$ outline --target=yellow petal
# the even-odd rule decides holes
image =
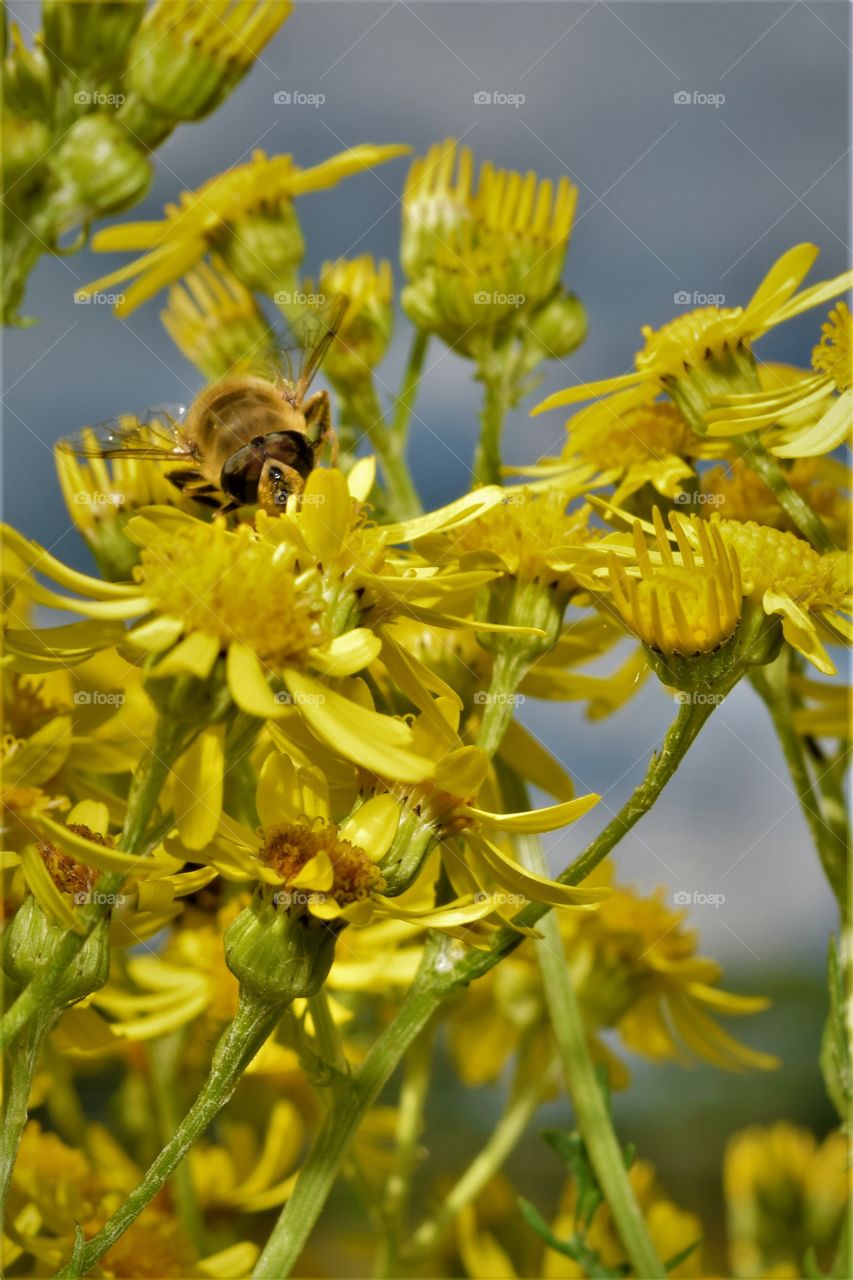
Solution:
[[[381,647],[380,638],[367,628],[356,628],[337,637],[321,648],[310,650],[311,665],[320,673],[332,677],[341,677],[355,674],[370,664],[379,654]]]
[[[601,799],[597,794],[591,793],[560,804],[526,812],[503,814],[490,813],[466,805],[464,812],[475,818],[481,827],[516,833],[539,833],[558,829],[578,819],[591,809]]]
[[[386,854],[392,843],[398,827],[400,815],[400,806],[391,794],[372,796],[341,826],[340,833],[342,838],[363,849],[375,861],[379,861]]]
[[[109,811],[105,804],[91,800],[86,800],[80,802],[73,807],[66,820],[70,824],[81,825],[101,836],[107,836],[109,828]]]
[[[233,642],[229,645],[226,663],[228,685],[235,702],[240,709],[260,719],[275,718],[287,713],[286,701],[274,695],[268,684],[267,676],[256,654],[243,643]]]
[[[781,592],[768,590],[763,596],[763,608],[767,614],[780,614],[783,620],[782,626],[784,638],[799,652],[820,671],[828,675],[836,675],[836,668],[819,638],[814,622],[809,614],[789,596]]]
[[[469,835],[468,839],[477,856],[500,885],[532,901],[540,901],[554,906],[583,907],[595,905],[612,895],[609,888],[589,888],[568,886],[526,870],[502,852],[499,848],[480,836],[473,837]]]
[[[317,737],[345,757],[381,776],[403,781],[420,781],[432,771],[432,762],[416,755],[410,748],[412,737],[411,729],[402,721],[361,706],[303,673],[288,669],[284,674],[285,681],[302,714]]]
[[[222,807],[224,779],[224,725],[214,725],[203,730],[173,768],[174,789],[173,801],[176,823],[182,841],[189,850],[200,850],[210,843],[216,832]]]
[[[55,822],[40,811],[30,815],[30,822],[49,839],[51,843],[81,863],[105,871],[140,874],[155,874],[164,868],[164,862],[155,858],[130,855],[95,843],[70,831],[63,825]],[[171,866],[170,862],[165,864],[167,869]]]
[[[573,781],[560,762],[544,747],[542,743],[518,721],[513,718],[508,725],[498,751],[499,757],[507,763],[517,768],[526,781],[561,801],[565,802],[574,799],[574,786]]]
[[[20,859],[25,879],[29,888],[46,914],[67,928],[76,932],[83,932],[80,922],[66,899],[60,892],[55,884],[36,849],[29,844],[21,851]]]
[[[328,563],[338,554],[348,531],[351,501],[346,479],[340,469],[316,468],[310,475],[301,499],[299,523],[306,544],[321,563]]]
[[[363,503],[367,500],[374,486],[376,477],[376,460],[374,455],[369,455],[358,460],[352,467],[347,476],[347,483],[350,496],[358,502]]]
[[[328,854],[321,850],[306,863],[297,874],[288,881],[287,888],[305,889],[320,892],[328,892],[334,886],[334,867]]]
[[[325,777],[316,769],[297,768],[286,754],[274,752],[267,757],[261,770],[256,796],[256,804],[261,824],[266,828],[285,823],[297,823],[318,818],[328,823],[330,815],[329,795]]]
[[[153,678],[184,674],[188,674],[203,680],[208,677],[219,653],[219,642],[216,637],[197,630],[178,643],[149,673]]]
[[[853,429],[853,390],[847,390],[834,401],[817,423],[810,427],[793,432],[786,432],[785,443],[772,447],[770,451],[777,456],[788,458],[811,457],[830,452],[848,440]]]

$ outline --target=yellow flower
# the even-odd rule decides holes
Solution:
[[[272,344],[272,331],[252,294],[225,265],[220,258],[214,256],[210,263],[203,261],[186,275],[183,281],[169,288],[167,307],[160,313],[163,325],[183,355],[196,366],[206,379],[212,382],[232,372],[251,368]]]
[[[820,250],[805,242],[784,253],[768,272],[745,308],[708,306],[681,315],[656,331],[647,325],[642,330],[646,345],[635,357],[635,372],[572,387],[550,396],[533,410],[534,415],[552,408],[606,396],[633,388],[650,396],[666,391],[676,402],[695,431],[704,432],[706,412],[710,398],[717,395],[758,389],[757,372],[750,344],[778,325],[844,292],[853,280],[851,271],[797,292]]]
[[[798,377],[793,383],[751,394],[721,397],[707,419],[709,435],[726,437],[779,424],[781,430],[772,433],[767,442],[772,453],[785,458],[805,458],[827,453],[849,440],[853,422],[853,327],[849,310],[844,302],[840,302],[822,327],[822,339],[812,352],[813,376]]]
[[[783,1121],[767,1128],[753,1127],[734,1135],[726,1149],[724,1173],[731,1261],[736,1278],[801,1277],[807,1251],[817,1250],[817,1265],[822,1273],[832,1259],[834,1246],[848,1208],[851,1191],[847,1142],[841,1132],[833,1132],[820,1145],[810,1131]]]
[[[93,238],[92,248],[99,251],[144,250],[142,258],[105,276],[86,289],[90,292],[138,277],[115,310],[125,316],[165,286],[180,278],[212,251],[217,251],[245,286],[272,293],[278,288],[293,287],[294,273],[303,255],[303,243],[292,201],[299,195],[333,186],[343,178],[406,153],[407,147],[364,145],[350,149],[310,169],[300,169],[288,154],[270,157],[258,149],[250,161],[210,180],[194,192],[182,193],[177,204],[167,205],[163,222],[130,223],[104,229]]]
[[[293,9],[290,0],[250,0],[246,3],[224,1],[213,6],[201,0],[156,0],[146,12],[129,50],[125,83],[131,92],[128,110],[132,121],[142,114],[144,135],[148,133],[145,109],[153,115],[161,114],[169,120],[196,120],[213,111],[234,88]]]
[[[83,1151],[69,1147],[55,1134],[42,1131],[40,1124],[30,1121],[24,1132],[13,1175],[7,1220],[13,1240],[4,1241],[4,1261],[9,1265],[21,1258],[30,1258],[38,1273],[57,1270],[70,1256],[78,1223],[89,1237],[103,1225],[139,1181],[140,1171],[101,1125],[87,1125]],[[160,1280],[167,1276],[185,1279],[204,1276],[235,1280],[246,1275],[257,1257],[257,1247],[244,1241],[202,1260],[165,1203],[160,1199],[146,1207],[137,1220],[101,1260],[100,1269],[105,1277]]]
[[[745,522],[750,520],[791,533],[798,533],[789,517],[765,483],[741,457],[703,471],[700,477],[700,489],[705,505],[723,518]],[[849,480],[847,466],[838,459],[826,457],[796,458],[785,471],[788,482],[823,520],[837,545],[843,545],[848,537],[850,524]]]
[[[712,652],[732,636],[740,620],[743,592],[737,555],[724,544],[718,526],[672,514],[670,520],[680,554],[677,564],[660,512],[654,508],[655,541],[652,555],[638,522],[634,526],[634,542],[639,578],[628,576],[612,551],[608,562],[611,597],[625,624],[647,645],[662,654],[689,657]],[[694,555],[691,542],[698,546],[699,558]]]
[[[684,912],[668,909],[660,891],[644,898],[627,886],[617,885],[594,913],[560,913],[560,928],[594,1058],[607,1065],[613,1085],[624,1088],[629,1078],[623,1065],[599,1035],[614,1028],[626,1050],[654,1061],[673,1061],[687,1065],[694,1056],[726,1070],[771,1069],[779,1064],[773,1056],[745,1047],[718,1024],[713,1015],[742,1016],[762,1011],[769,1004],[765,998],[741,996],[718,989],[722,971],[715,961],[696,955],[697,934],[683,927]],[[450,1045],[455,1067],[466,1084],[479,1084],[497,1078],[521,1036],[536,1028],[547,1030],[547,1015],[535,954],[525,942],[507,960],[467,991],[452,1015]],[[592,888],[611,884],[611,871],[602,866],[586,882]]]
[[[469,332],[513,321],[544,303],[555,289],[561,276],[578,193],[564,175],[556,184],[535,175],[495,169],[488,161],[481,166],[475,191],[472,152],[448,139],[412,163],[403,193],[402,266],[411,283],[403,290],[402,305],[415,325],[439,333],[446,341],[463,345]]]

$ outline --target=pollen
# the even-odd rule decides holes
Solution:
[[[742,589],[737,555],[725,545],[718,529],[695,517],[691,520],[670,518],[678,546],[680,564],[676,559],[657,507],[654,513],[657,539],[650,550],[638,521],[633,527],[639,579],[628,575],[612,553],[608,561],[612,598],[625,623],[645,644],[663,654],[688,657],[712,652],[732,635],[741,617]]]
[[[248,525],[229,533],[220,521],[210,525],[188,521],[153,540],[149,538],[135,573],[158,613],[183,620],[186,633],[203,632],[217,637],[224,651],[233,641],[249,646],[261,660],[278,667],[301,661],[311,647],[322,643],[325,637],[320,620],[322,602],[312,585],[295,574],[283,547],[275,548],[258,541]]]
[[[341,906],[365,900],[374,892],[383,889],[384,881],[377,867],[363,849],[340,837],[334,825],[318,825],[312,826],[285,824],[265,829],[261,860],[280,876],[285,886],[290,885],[307,864],[320,854],[325,854],[330,861],[334,877],[331,887],[321,891],[306,885],[308,893],[322,901],[329,898]]]
[[[721,519],[714,523],[724,544],[735,552],[742,572],[745,593],[754,599],[760,600],[766,590],[783,590],[793,598],[808,606],[839,605],[845,597],[844,552],[820,553],[796,535],[751,522],[739,522]]]
[[[744,314],[742,308],[722,308],[711,306],[697,309],[676,318],[655,331],[649,326],[643,326],[644,349],[635,356],[638,371],[650,372],[659,377],[676,377],[684,373],[686,368],[699,366],[705,361],[720,357],[726,349],[737,345],[742,335],[741,321]]]
[[[38,852],[49,875],[60,892],[65,893],[79,900],[79,895],[88,896],[100,876],[99,871],[78,862],[74,858],[47,842],[43,842],[38,845]],[[113,841],[82,824],[70,823],[66,826],[70,832],[99,845],[112,848]]]
[[[814,349],[812,355],[812,365],[815,370],[830,377],[840,392],[848,391],[853,383],[853,337],[850,312],[843,302],[830,312],[827,322],[822,326],[822,340]]]
[[[609,406],[596,405],[578,416],[570,425],[569,449],[603,470],[616,466],[625,468],[667,455],[692,456],[697,439],[677,407],[667,403],[654,403],[637,407],[618,414]]]
[[[531,492],[520,487],[517,491],[509,490],[506,503],[496,506],[468,525],[455,536],[456,553],[490,553],[500,558],[513,576],[527,581],[551,580],[558,576],[549,566],[549,552],[562,545],[576,541],[586,535],[589,509],[583,507],[567,513],[568,495],[559,491]]]

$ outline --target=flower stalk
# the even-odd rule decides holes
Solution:
[[[743,457],[755,473],[761,478],[777,499],[780,505],[800,532],[815,549],[823,553],[838,549],[821,518],[803,496],[793,488],[782,467],[763,445],[756,433],[749,433],[743,437],[744,449]]]

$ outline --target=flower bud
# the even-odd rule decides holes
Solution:
[[[291,912],[262,891],[257,891],[250,903],[227,929],[224,939],[226,962],[244,990],[260,999],[283,1002],[312,995],[320,989],[331,967],[337,933],[335,926],[304,914]]]
[[[15,195],[22,195],[21,188],[29,189],[39,180],[42,161],[50,146],[51,136],[48,126],[42,120],[23,118],[5,111],[2,123],[2,159],[4,188],[19,184]]]
[[[324,362],[324,371],[336,388],[343,391],[363,384],[385,355],[393,327],[393,284],[390,263],[384,260],[376,267],[370,254],[354,260],[324,263],[315,289],[313,281],[304,281],[304,292],[322,297],[325,305],[336,296],[344,296],[348,304],[335,341],[329,349]]]
[[[297,290],[297,272],[305,253],[305,243],[294,206],[288,199],[281,199],[271,213],[261,210],[249,212],[237,218],[233,226],[224,225],[216,236],[216,245],[227,266],[249,290],[273,296],[280,291],[291,294]]]
[[[98,214],[121,210],[141,199],[150,184],[152,173],[150,162],[120,123],[100,112],[78,119],[67,133],[54,162],[59,176],[69,190],[63,195],[66,201]]]
[[[582,302],[573,294],[568,292],[562,285],[558,285],[548,299],[531,314],[524,335],[525,346],[529,361],[534,364],[545,358],[562,358],[572,353],[583,341],[587,332],[587,317]]]
[[[28,896],[6,928],[3,943],[3,966],[7,976],[24,987],[52,960],[67,931],[47,915],[34,896]],[[55,1009],[74,1004],[104,985],[109,975],[109,919],[105,916],[97,924],[70,965],[57,976],[51,995]]]
[[[268,324],[253,294],[216,258],[212,264],[204,262],[169,290],[167,307],[160,313],[164,326],[183,355],[195,365],[209,381],[216,381],[239,367],[249,368],[253,358],[268,344],[270,332]]]
[[[37,39],[32,48],[26,46],[16,25],[11,26],[11,43],[4,60],[3,71],[3,101],[5,110],[17,115],[49,121],[54,107],[54,84],[50,67],[41,41]]]
[[[123,67],[126,50],[143,17],[146,0],[122,0],[118,4],[113,0],[88,0],[84,3],[70,3],[66,0],[44,0],[42,11],[45,44],[48,52],[63,68],[98,73],[100,78],[109,73],[116,75]]]

